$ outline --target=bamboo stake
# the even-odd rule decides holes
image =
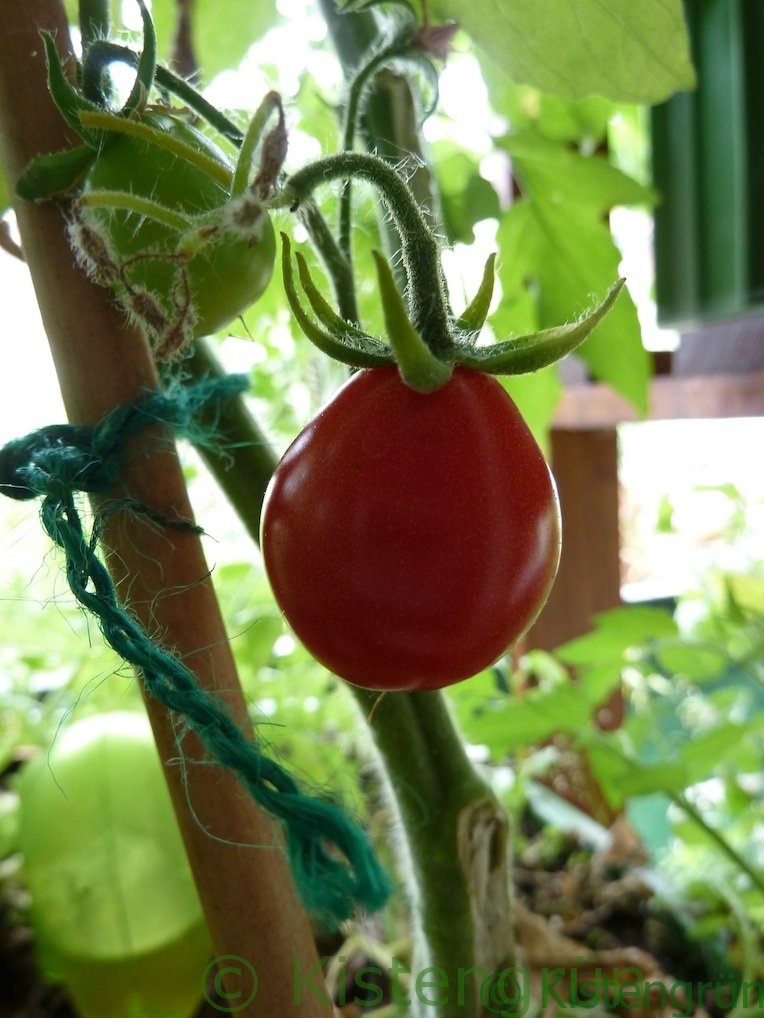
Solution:
[[[243,1016],[330,1018],[333,1008],[318,993],[304,987],[298,1003],[294,998],[294,971],[310,972],[318,961],[309,923],[296,897],[292,879],[274,827],[247,796],[233,777],[212,766],[193,766],[203,757],[197,739],[186,736],[181,747],[188,764],[183,774],[177,763],[176,731],[167,710],[147,695],[146,704],[217,956],[237,956],[256,970],[260,988],[251,1004],[235,1012]],[[111,407],[132,403],[141,391],[158,386],[154,364],[144,339],[130,330],[103,291],[89,283],[75,264],[64,234],[64,221],[60,209],[18,202],[17,213],[24,251],[32,276],[69,419],[75,423],[94,425]],[[106,535],[110,563],[121,592],[149,630],[175,649],[195,672],[201,687],[221,692],[237,722],[249,727],[245,704],[199,539],[194,535],[165,532],[128,515],[111,526]],[[33,155],[58,149],[72,140],[48,95],[40,27],[53,31],[64,53],[68,44],[68,26],[59,0],[25,0],[0,4],[0,143],[6,179],[14,181]],[[117,494],[191,519],[192,513],[174,446],[144,434],[132,443]],[[229,983],[232,1003],[247,999],[251,987]]]

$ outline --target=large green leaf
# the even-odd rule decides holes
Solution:
[[[642,646],[655,640],[671,638],[677,635],[677,626],[669,613],[661,609],[636,605],[624,606],[596,615],[593,620],[594,626],[593,631],[570,641],[557,649],[556,654],[566,664],[584,668],[593,667],[614,662],[621,663],[625,652],[632,647]]]
[[[695,80],[680,0],[487,0],[432,0],[431,6],[436,16],[454,19],[467,31],[499,70],[518,83],[532,85],[544,91],[575,99],[597,94],[619,102],[659,103],[678,90],[694,88]]]
[[[653,193],[597,156],[585,157],[562,144],[541,137],[530,130],[505,137],[499,144],[509,153],[524,196],[504,215],[497,235],[501,253],[499,272],[505,302],[516,302],[530,284],[537,293],[540,329],[575,320],[588,305],[592,294],[602,297],[618,276],[621,256],[604,219],[612,206],[651,202]],[[646,411],[650,360],[643,346],[636,308],[625,291],[607,316],[578,351],[594,376],[610,385],[642,412]]]
[[[477,222],[487,219],[498,219],[500,210],[497,193],[488,181],[480,175],[478,157],[448,144],[434,145],[434,157],[438,170],[439,190],[448,238],[451,244],[458,242],[470,244],[474,241],[473,227]]]
[[[514,401],[537,441],[547,455],[551,455],[551,449],[549,445],[549,427],[554,415],[555,408],[562,394],[562,386],[556,366],[552,365],[532,373],[503,377],[499,379]]]

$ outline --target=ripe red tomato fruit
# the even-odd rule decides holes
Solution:
[[[496,379],[458,366],[449,382],[433,393],[421,394],[405,385],[394,367],[360,371],[347,382],[297,437],[278,465],[265,499],[261,544],[265,567],[278,603],[297,637],[322,664],[353,684],[377,690],[428,690],[465,680],[496,661],[530,627],[548,596],[559,561],[560,519],[555,484],[541,452],[514,403]]]

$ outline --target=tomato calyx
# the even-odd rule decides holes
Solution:
[[[143,21],[143,49],[138,53],[98,37],[86,42],[79,71],[79,89],[70,84],[51,34],[43,33],[50,94],[64,118],[82,140],[81,146],[36,157],[16,184],[18,196],[31,201],[68,200],[68,234],[77,259],[95,281],[110,288],[130,320],[149,338],[156,358],[167,362],[185,351],[193,339],[224,328],[260,296],[270,280],[275,256],[275,240],[268,213],[286,153],[287,135],[279,94],[268,93],[243,133],[186,83],[156,63],[156,34],[144,0],[137,0]],[[135,68],[135,82],[124,105],[114,108],[107,67],[118,60]],[[239,152],[235,159],[192,123],[189,110],[208,120]],[[162,93],[161,105],[150,105],[151,92],[156,84]],[[187,108],[167,104],[167,93],[177,94]]]
[[[610,310],[625,282],[618,279],[601,302],[575,322],[485,346],[477,345],[478,337],[487,317],[493,292],[495,255],[488,258],[481,284],[473,300],[459,317],[451,312],[441,266],[439,245],[406,182],[389,163],[377,156],[358,152],[345,152],[319,160],[294,173],[285,183],[280,202],[296,212],[311,202],[313,192],[320,184],[339,179],[363,179],[378,187],[400,236],[402,257],[407,279],[406,302],[398,290],[389,264],[377,251],[373,254],[388,341],[384,342],[338,316],[320,294],[301,255],[296,254],[300,281],[317,323],[312,319],[301,304],[292,269],[291,246],[283,234],[282,271],[289,304],[306,337],[327,354],[354,367],[381,367],[395,362],[405,383],[417,391],[431,392],[447,383],[456,364],[493,375],[527,373],[552,364],[577,348]]]

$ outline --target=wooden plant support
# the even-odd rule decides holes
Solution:
[[[294,1002],[293,975],[297,963],[304,974],[319,962],[310,925],[297,897],[276,827],[258,809],[233,776],[212,765],[193,766],[204,757],[197,738],[185,736],[181,749],[190,766],[179,768],[176,728],[168,710],[148,696],[144,697],[217,957],[235,956],[249,963],[259,975],[259,989],[251,1004],[236,1013],[242,1016],[330,1018],[333,1009],[315,993],[303,993],[299,1003]],[[90,283],[76,266],[65,236],[61,209],[18,202],[16,209],[25,257],[33,280],[70,422],[92,426],[115,406],[129,404],[144,390],[157,388],[158,381],[148,344],[129,328],[104,291]],[[223,696],[235,720],[249,729],[250,721],[200,542],[195,534],[171,532],[143,522],[133,514],[114,514],[103,542],[117,586],[149,632],[175,651],[196,674],[200,686]],[[40,28],[53,32],[64,55],[68,50],[68,25],[59,0],[25,0],[0,4],[0,144],[6,179],[12,183],[34,155],[57,150],[73,140],[48,94]],[[116,497],[135,499],[163,512],[193,517],[174,445],[165,434],[144,432],[131,442]],[[229,992],[247,996],[249,988],[230,986]],[[13,350],[4,350],[5,364],[12,364]]]

